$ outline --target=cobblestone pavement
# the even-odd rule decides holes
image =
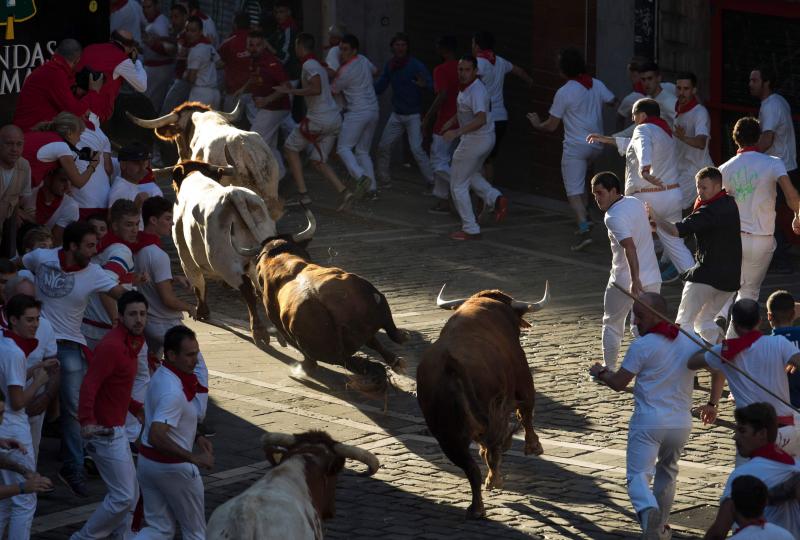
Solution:
[[[594,231],[594,244],[583,254],[570,253],[573,224],[560,207],[513,197],[509,219],[500,226],[486,225],[483,241],[460,243],[445,238],[457,225],[453,217],[426,214],[431,199],[422,196],[420,184],[400,180],[377,201],[342,214],[332,211],[334,197],[320,181],[311,182],[319,228],[310,250],[317,263],[337,265],[371,280],[388,297],[397,325],[410,331],[412,338],[403,346],[388,345],[407,361],[412,379],[424,346],[436,338],[449,313],[435,308],[435,297],[444,281],[451,296],[467,295],[484,288],[500,288],[521,299],[539,299],[548,279],[553,300],[546,309],[528,318],[534,325],[521,336],[537,389],[535,425],[546,451],[542,457],[525,457],[518,439],[504,459],[505,489],[486,493],[487,521],[464,521],[470,490],[463,473],[448,461],[427,431],[414,397],[401,391],[390,392],[386,403],[370,400],[346,388],[347,377],[340,369],[321,366],[312,378],[294,379],[289,366],[299,357],[294,350],[277,347],[262,352],[245,339],[246,312],[236,292],[216,284],[211,293],[212,324],[192,322],[211,372],[210,422],[217,428],[215,471],[205,476],[207,513],[251,484],[267,467],[257,441],[262,430],[298,431],[325,428],[336,438],[373,451],[383,466],[373,478],[358,477],[362,465],[350,463],[337,482],[337,517],[325,523],[328,538],[616,538],[635,537],[639,531],[626,494],[624,474],[627,425],[632,403],[631,393],[617,393],[588,381],[587,369],[599,356],[603,289],[608,279],[609,247],[602,225]],[[712,519],[721,487],[731,469],[734,454],[730,426],[732,402],[722,403],[722,425],[704,427],[697,420],[683,458],[672,520],[676,538],[695,538]],[[67,538],[89,515],[104,493],[102,481],[92,480],[92,499],[75,500],[60,483],[55,493],[41,499],[33,530],[36,538]],[[55,477],[56,439],[43,440],[43,471]],[[798,293],[796,276],[769,276],[765,290],[788,286]],[[303,217],[295,209],[281,223],[281,229],[298,230]],[[677,283],[663,286],[674,313],[681,290]],[[698,390],[694,400],[700,405],[707,397]]]

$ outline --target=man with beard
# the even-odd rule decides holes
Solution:
[[[692,73],[686,73],[678,76],[676,83],[677,100],[676,105],[676,114],[674,126],[675,146],[675,159],[678,170],[678,178],[683,199],[682,208],[691,210],[697,197],[697,192],[695,186],[695,176],[702,168],[714,166],[709,154],[710,124],[710,117],[708,111],[697,99],[697,77]]]

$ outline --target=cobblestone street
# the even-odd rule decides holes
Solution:
[[[237,293],[216,283],[211,290],[212,321],[187,323],[199,334],[200,345],[211,373],[209,422],[217,429],[215,470],[206,476],[206,513],[255,482],[267,466],[258,441],[263,430],[293,432],[324,428],[336,439],[373,451],[383,467],[373,477],[360,477],[363,465],[350,462],[337,483],[337,516],[325,524],[327,537],[355,539],[465,538],[632,538],[640,534],[625,489],[625,449],[632,394],[616,393],[589,380],[587,370],[599,357],[603,290],[608,279],[610,253],[603,223],[594,228],[594,242],[584,253],[571,253],[574,224],[559,203],[512,195],[509,217],[501,226],[486,225],[481,242],[453,242],[445,235],[459,227],[454,217],[427,214],[432,199],[421,195],[422,185],[403,177],[376,201],[342,214],[334,212],[334,195],[319,179],[310,183],[318,229],[309,251],[317,264],[335,265],[365,277],[386,295],[398,326],[409,331],[412,339],[400,346],[382,340],[407,361],[412,380],[423,349],[435,338],[451,313],[437,309],[434,299],[445,281],[449,297],[467,296],[481,289],[499,288],[520,299],[539,300],[548,280],[553,301],[542,311],[527,318],[533,327],[523,331],[522,341],[537,389],[535,425],[546,452],[540,457],[525,457],[519,435],[504,460],[505,489],[484,493],[488,519],[471,523],[464,519],[470,488],[461,470],[450,464],[428,432],[414,396],[394,389],[385,404],[347,389],[345,371],[321,364],[311,378],[293,378],[290,366],[300,355],[273,342],[271,350],[261,351],[247,339],[246,310]],[[731,436],[732,402],[725,401],[718,426],[704,427],[697,419],[683,458],[671,522],[676,538],[696,538],[712,520],[723,484],[732,467],[734,451]],[[58,482],[54,494],[42,497],[33,527],[34,538],[65,539],[86,520],[105,491],[101,479],[93,479],[91,499],[77,500]],[[781,286],[800,294],[796,275],[769,275],[762,291],[768,293]],[[57,440],[43,439],[44,473],[56,478]],[[304,218],[297,209],[291,209],[279,225],[282,231],[299,230]],[[679,283],[662,287],[674,315],[680,295]],[[695,391],[695,404],[706,402],[705,392]],[[708,377],[700,375],[701,386],[708,386]]]

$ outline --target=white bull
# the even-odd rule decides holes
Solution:
[[[238,129],[231,123],[242,113],[240,104],[230,113],[215,111],[206,105],[198,102],[185,102],[166,115],[155,119],[145,120],[126,112],[129,119],[136,124],[147,129],[154,129],[156,136],[163,140],[171,140],[176,143],[180,161],[196,160],[211,163],[225,163],[225,147],[230,152],[236,164],[237,172],[235,176],[224,177],[221,182],[225,185],[235,185],[251,189],[260,195],[266,203],[273,221],[279,219],[282,214],[282,205],[278,196],[278,165],[269,147],[258,133]]]

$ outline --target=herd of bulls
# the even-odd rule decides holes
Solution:
[[[277,163],[260,135],[238,129],[232,123],[240,112],[222,113],[189,101],[161,118],[147,121],[128,115],[134,123],[153,130],[160,139],[173,140],[178,148],[180,163],[169,168],[177,198],[173,236],[182,267],[196,294],[198,319],[208,318],[207,280],[221,280],[240,292],[248,308],[252,338],[257,345],[267,346],[272,332],[282,346],[289,344],[303,355],[302,369],[310,373],[319,362],[341,365],[353,373],[363,389],[386,391],[389,370],[403,370],[402,362],[378,341],[377,334],[382,328],[394,343],[404,343],[407,334],[395,326],[387,299],[369,281],[341,269],[313,264],[306,249],[317,228],[313,214],[305,208],[308,227],[297,234],[278,234],[276,222],[284,213],[278,196]],[[481,291],[466,299],[436,302],[441,308],[455,310],[435,342],[427,348],[417,369],[417,398],[427,425],[446,456],[466,473],[473,494],[466,516],[477,519],[486,515],[481,496],[481,473],[469,449],[474,441],[489,470],[485,483],[486,490],[503,486],[499,465],[520,423],[525,431],[525,454],[542,454],[542,447],[533,428],[534,386],[530,369],[520,342],[520,328],[531,326],[522,316],[540,309],[550,300],[547,286],[539,303],[520,302],[498,290]],[[320,538],[322,519],[333,516],[335,481],[347,457],[366,463],[370,476],[380,467],[377,458],[369,452],[335,442],[323,431],[292,435],[268,433],[261,439],[268,459],[275,467],[246,491],[216,509],[209,523],[208,538]],[[380,354],[386,366],[354,354],[365,345]],[[260,296],[272,327],[269,331],[258,315]],[[516,414],[516,425],[508,422]]]

